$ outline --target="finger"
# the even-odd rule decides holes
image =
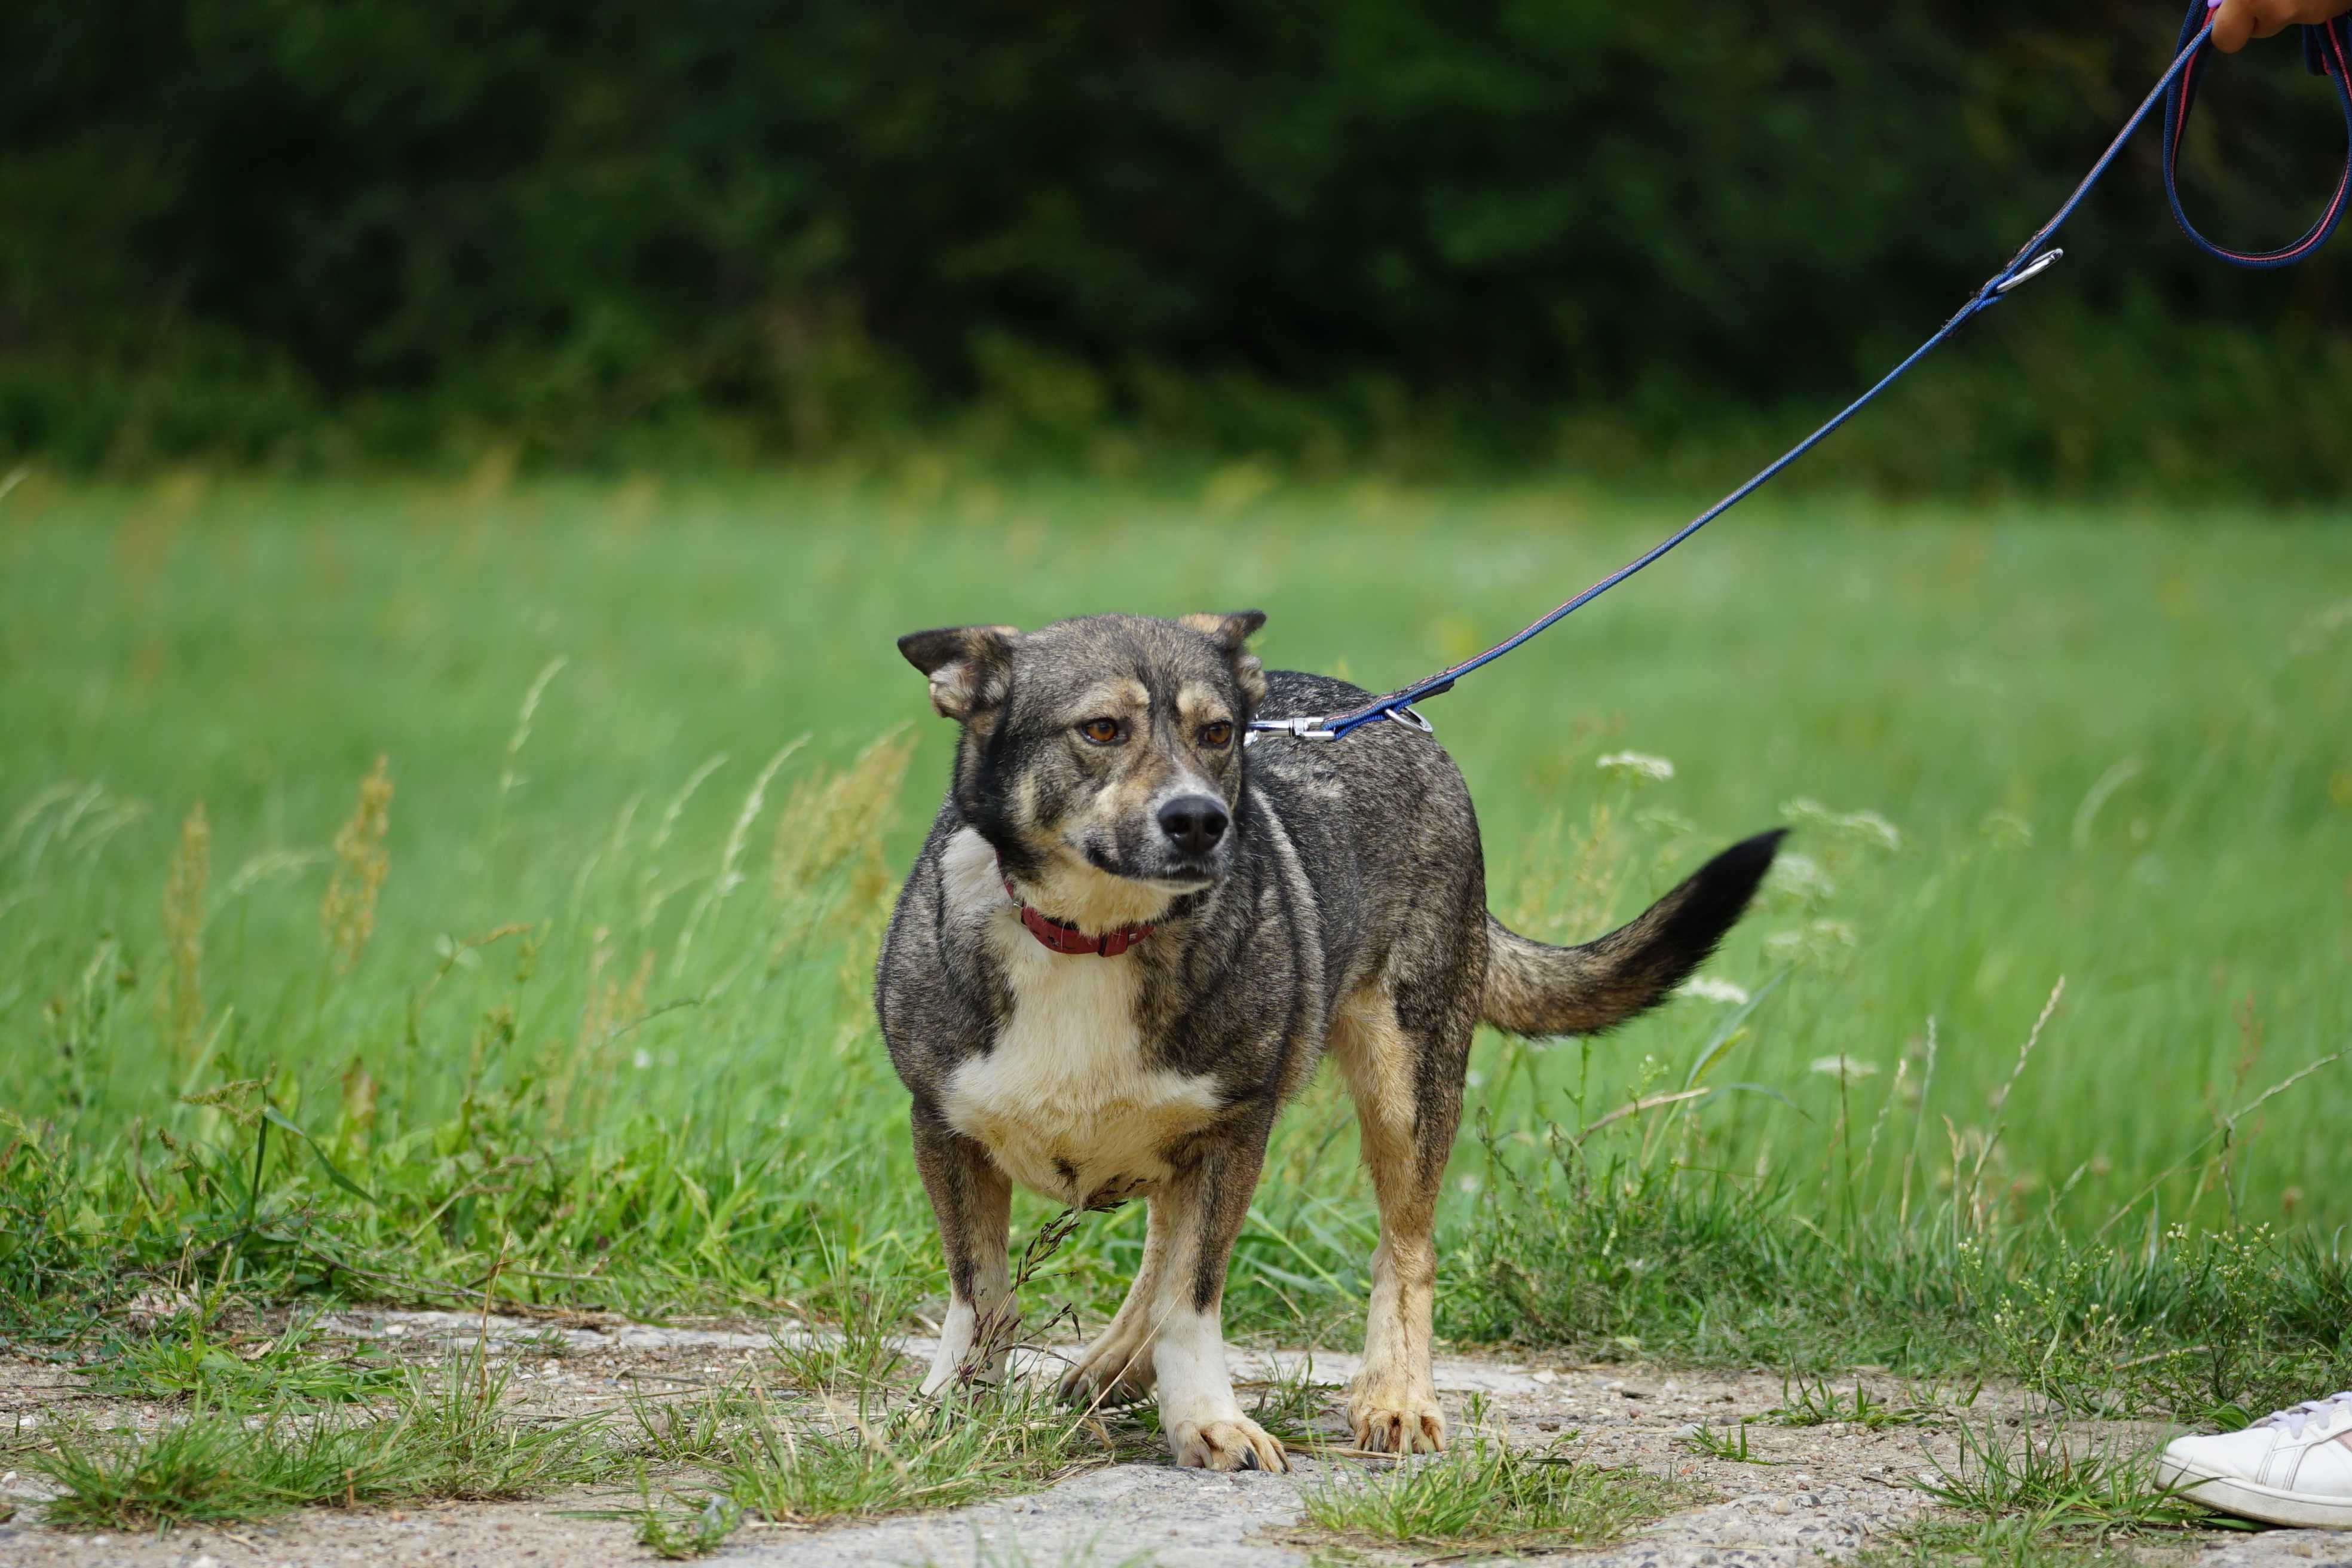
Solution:
[[[2215,48],[2223,53],[2234,53],[2241,49],[2252,35],[2256,20],[2252,0],[2224,0],[2213,16],[2211,41]]]
[[[2295,0],[2251,0],[2254,14],[2253,37],[2263,39],[2273,37],[2297,22],[2300,7]]]

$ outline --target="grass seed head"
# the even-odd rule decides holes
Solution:
[[[856,859],[863,882],[869,868],[887,885],[879,839],[916,744],[912,727],[900,726],[870,743],[847,767],[805,780],[795,789],[778,823],[774,844],[772,887],[780,899],[809,889]]]
[[[183,1055],[193,1051],[201,1034],[205,1014],[202,977],[203,935],[210,863],[210,826],[204,805],[198,801],[183,821],[178,846],[170,862],[163,900],[163,921],[172,965],[168,994],[169,1023],[173,1043]]]
[[[387,756],[380,754],[372,772],[362,781],[354,811],[334,838],[336,868],[321,907],[320,921],[338,971],[348,973],[355,964],[374,930],[378,895],[388,873],[389,858],[386,841],[393,789]]]

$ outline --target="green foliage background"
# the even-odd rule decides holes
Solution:
[[[0,452],[117,468],[190,458],[262,463],[463,462],[503,442],[529,459],[569,464],[860,452],[915,435],[1118,465],[1142,448],[1262,452],[1304,467],[1507,460],[1728,471],[1926,332],[2044,216],[2162,65],[2176,23],[2169,6],[1920,1],[1709,9],[1423,0],[1300,0],[1289,5],[874,0],[563,6],[542,0],[121,0],[106,6],[15,5],[0,26]],[[2068,236],[2071,263],[1987,325],[1815,471],[1897,489],[2225,488],[2305,497],[2344,493],[2352,373],[2342,247],[2290,276],[2244,277],[2203,260],[2170,231],[2146,138]],[[2217,234],[2258,244],[2295,233],[2330,179],[2335,106],[2282,43],[2218,70],[2192,149],[2192,197]]]

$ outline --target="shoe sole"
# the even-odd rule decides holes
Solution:
[[[2243,1479],[2218,1474],[2167,1457],[2157,1467],[2159,1485],[2179,1489],[2181,1496],[2219,1510],[2268,1523],[2319,1529],[2352,1530],[2352,1499],[2330,1498],[2268,1487]]]

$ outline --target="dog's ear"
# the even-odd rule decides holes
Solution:
[[[966,724],[1000,706],[1007,689],[1014,642],[1021,634],[1010,626],[975,626],[919,631],[898,638],[897,646],[909,662],[928,677],[931,701],[938,713]]]
[[[1261,661],[1244,648],[1246,639],[1263,626],[1266,618],[1262,611],[1247,610],[1229,614],[1198,613],[1183,616],[1180,624],[1208,637],[1219,645],[1231,662],[1237,679],[1254,708],[1264,701],[1267,689]]]

